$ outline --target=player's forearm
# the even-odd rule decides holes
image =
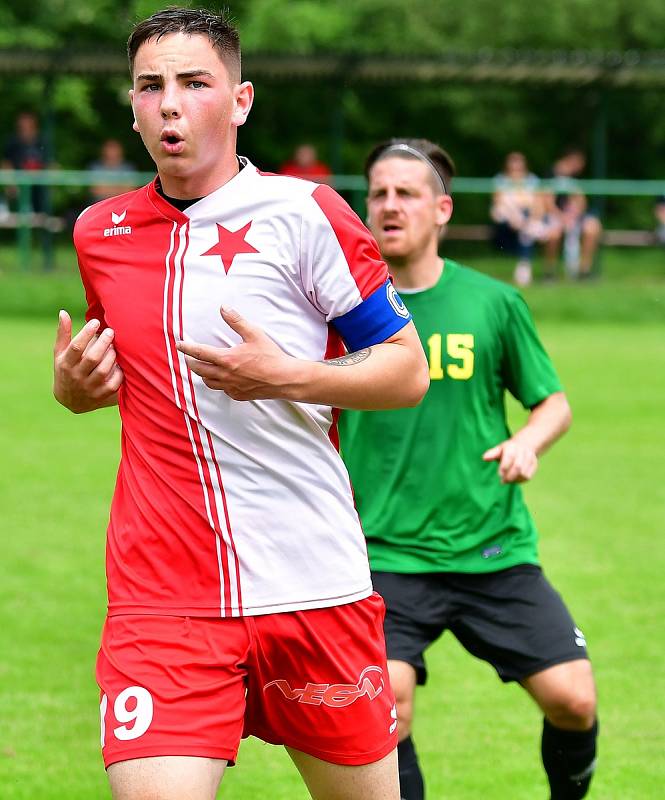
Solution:
[[[429,387],[428,365],[415,331],[409,331],[381,344],[323,362],[303,362],[300,379],[290,393],[289,399],[313,403],[319,403],[341,408],[372,410],[416,406],[420,401]]]
[[[572,421],[572,413],[565,394],[561,392],[557,392],[548,397],[532,409],[526,424],[523,428],[516,432],[512,438],[529,444],[538,456],[542,454],[568,430]]]
[[[222,317],[244,340],[231,348],[221,348],[194,342],[178,341],[176,346],[186,357],[187,366],[211,389],[223,391],[234,400],[280,399],[355,409],[386,409],[417,405],[429,387],[429,368],[415,327],[411,321],[384,342],[327,362],[315,362],[288,355],[260,329],[240,317],[235,311],[222,309]]]

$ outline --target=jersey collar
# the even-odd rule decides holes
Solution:
[[[236,175],[220,187],[183,211],[178,210],[157,191],[157,176],[148,186],[148,197],[152,203],[162,215],[181,224],[185,223],[192,217],[213,209],[218,211],[226,207],[234,205],[234,198],[238,197],[239,193],[244,193],[247,186],[257,174],[257,168],[246,158],[239,155],[239,161],[242,167]]]

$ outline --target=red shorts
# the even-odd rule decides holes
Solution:
[[[285,745],[331,763],[350,765],[369,764],[387,755],[397,744],[395,700],[388,681],[383,630],[384,605],[377,593],[364,600],[330,608],[239,618],[219,619],[148,615],[122,615],[107,618],[97,661],[97,678],[101,691],[101,741],[105,766],[124,760],[152,756],[187,755],[235,761],[241,737],[254,735],[269,743]]]

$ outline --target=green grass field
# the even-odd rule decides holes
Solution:
[[[548,576],[563,594],[588,639],[599,685],[601,732],[599,769],[591,797],[607,800],[643,800],[662,797],[665,780],[664,648],[665,500],[665,255],[652,250],[649,254],[606,254],[603,280],[589,285],[535,286],[527,294],[545,340],[567,388],[575,416],[572,432],[544,458],[538,476],[525,491],[541,532],[541,552]],[[0,498],[2,541],[0,564],[0,799],[7,800],[109,798],[99,752],[98,694],[92,673],[104,608],[104,533],[118,455],[118,423],[114,409],[77,417],[58,406],[50,397],[51,351],[57,308],[63,304],[80,313],[81,301],[76,279],[66,265],[47,278],[10,269],[0,276],[1,444]],[[538,758],[540,718],[519,688],[502,685],[486,665],[469,657],[448,634],[429,651],[430,684],[418,694],[415,731],[431,799],[484,797],[493,800],[535,800],[548,797]],[[249,739],[241,748],[238,766],[227,773],[221,794],[230,800],[303,800],[308,796],[283,750]],[[487,257],[475,260],[497,274],[509,275],[510,263]],[[510,407],[516,423],[521,412]]]

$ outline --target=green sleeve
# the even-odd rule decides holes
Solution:
[[[553,365],[539,337],[526,302],[517,292],[507,298],[507,312],[502,336],[503,346],[503,363],[502,368],[505,385],[512,395],[526,408],[532,408],[553,393],[563,390]]]

